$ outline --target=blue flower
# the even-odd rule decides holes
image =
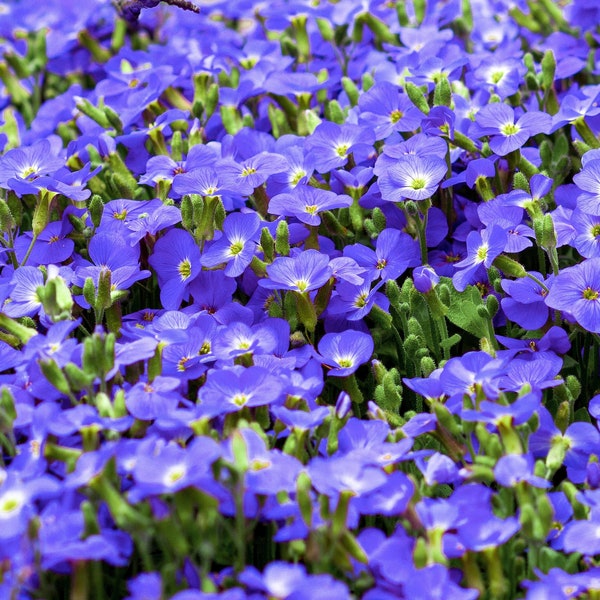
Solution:
[[[329,333],[324,335],[321,339],[318,345],[318,357],[323,364],[331,368],[328,372],[329,376],[342,377],[347,376],[355,372],[359,367],[370,359],[373,353],[374,345],[372,337],[368,334],[358,331],[346,331],[339,333]]]
[[[201,264],[206,267],[215,267],[226,262],[224,273],[230,277],[236,277],[242,274],[251,261],[256,251],[260,225],[260,218],[257,213],[251,213],[232,213],[227,216],[223,224],[223,234],[221,238],[210,245],[203,253],[201,259]]]
[[[206,382],[201,388],[198,395],[200,414],[205,417],[213,417],[239,411],[245,407],[265,406],[279,401],[284,388],[282,382],[262,367],[254,366],[246,368],[238,366],[228,369],[214,370],[209,373]]]
[[[217,163],[216,168],[223,189],[233,193],[248,196],[252,194],[256,188],[263,184],[269,176],[286,171],[288,167],[288,163],[284,157],[278,154],[266,152],[262,152],[249,158],[241,163],[237,162],[232,159],[224,159]]]
[[[455,288],[459,291],[464,291],[469,283],[473,282],[480,265],[489,268],[494,260],[504,250],[509,237],[506,232],[501,226],[495,224],[490,227],[485,229],[480,233],[476,231],[470,232],[467,238],[467,257],[455,265],[458,270],[452,277]]]
[[[358,106],[360,110],[359,117],[359,124],[374,128],[375,135],[378,140],[386,138],[394,131],[403,132],[417,130],[424,115],[412,102],[407,95],[400,93],[397,86],[385,81],[376,84],[367,92],[360,96]]]
[[[259,285],[268,289],[285,290],[290,290],[303,293],[318,289],[327,283],[332,275],[332,271],[329,265],[329,257],[315,250],[310,249],[299,253],[294,257],[277,257],[271,265],[267,266],[267,278],[259,280]]]
[[[505,279],[501,282],[503,290],[510,295],[502,298],[501,303],[502,308],[508,319],[529,330],[534,330],[543,326],[548,319],[549,310],[545,302],[545,296],[549,293],[530,277],[524,277],[513,281]],[[530,271],[538,280],[543,281],[544,277],[539,272]]]
[[[383,199],[388,201],[397,202],[406,199],[419,201],[429,198],[436,192],[439,184],[447,172],[447,166],[444,160],[435,156],[421,157],[417,155],[409,154],[401,158],[388,168],[385,173],[380,176],[379,185]]]
[[[317,226],[322,222],[319,213],[337,208],[349,207],[352,203],[352,199],[346,195],[338,195],[330,191],[324,190],[306,185],[298,185],[289,193],[278,194],[270,200],[268,210],[270,214],[296,217],[300,221],[309,225]]]
[[[520,148],[532,137],[540,133],[549,133],[552,118],[548,114],[537,111],[531,111],[524,113],[516,122],[514,111],[509,105],[501,103],[493,103],[483,108],[477,113],[475,123],[473,127],[473,134],[477,137],[489,136],[489,144],[492,151],[499,156],[505,156],[511,152]]]
[[[339,124],[323,121],[305,141],[305,152],[318,172],[325,173],[345,165],[348,161],[350,154],[356,153],[358,157],[357,163],[361,162],[373,149],[374,136],[370,128],[349,124],[340,125]]]
[[[161,302],[165,308],[174,310],[179,308],[182,301],[187,298],[189,291],[189,286],[201,270],[200,257],[200,251],[193,237],[187,231],[172,229],[155,243],[154,250],[148,261],[158,275]]]
[[[545,299],[546,304],[552,308],[563,311],[573,316],[580,325],[591,332],[600,333],[600,258],[586,259],[581,263],[572,267],[562,269],[555,278],[548,294]]]
[[[534,487],[543,488],[548,488],[552,486],[550,482],[534,474],[534,460],[532,454],[510,454],[505,456],[500,457],[494,468],[494,475],[497,482],[506,487],[513,487],[521,482],[525,482]]]
[[[409,267],[419,265],[419,250],[417,242],[406,233],[393,229],[387,228],[382,231],[377,238],[375,251],[361,244],[350,245],[344,248],[344,255],[354,259],[360,266],[368,269],[367,274],[371,281],[380,278],[384,281],[398,278]]]
[[[138,444],[135,462],[133,469],[133,478],[136,485],[128,494],[131,501],[136,502],[150,495],[174,493],[187,487],[193,486],[202,489],[211,490],[214,486],[214,481],[210,469],[212,464],[221,454],[221,449],[215,441],[208,437],[198,436],[185,448],[173,442],[168,443],[161,439],[149,439],[143,444]]]
[[[180,386],[180,380],[172,377],[157,377],[151,382],[141,381],[137,383],[127,392],[125,403],[129,412],[138,419],[143,420],[152,420],[165,415],[174,410],[177,406],[182,398],[175,390]]]
[[[20,195],[25,194],[37,194],[40,189],[45,186],[36,184],[36,180],[43,176],[52,174],[64,166],[64,160],[57,157],[53,147],[49,141],[44,139],[31,146],[27,146],[11,149],[0,158],[0,187],[6,189],[12,189]]]

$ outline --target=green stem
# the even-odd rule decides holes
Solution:
[[[531,273],[527,272],[527,276],[535,282],[547,293],[550,292],[548,288],[543,282],[533,275]]]
[[[75,561],[73,564],[73,571],[71,579],[71,586],[69,598],[71,600],[88,600],[89,596],[89,582],[87,568],[87,563],[84,561]]]
[[[582,138],[585,143],[592,148],[600,148],[600,142],[587,123],[584,119],[584,117],[578,117],[573,123],[577,131]]]
[[[342,387],[350,396],[355,414],[357,416],[361,413],[359,408],[362,403],[364,403],[364,398],[362,393],[359,388],[356,378],[355,374],[352,374],[342,379]]]
[[[24,344],[37,334],[37,331],[20,324],[3,313],[0,313],[0,327],[16,337],[20,342]]]
[[[37,240],[37,234],[34,234],[33,237],[24,257],[19,266],[21,267],[26,265],[32,251]]]
[[[419,241],[421,260],[422,265],[428,265],[428,256],[426,234],[426,230],[428,219],[428,210],[426,209],[423,214],[423,218],[422,222],[417,216],[418,223],[417,228],[417,233]]]
[[[486,564],[489,581],[489,591],[491,598],[496,599],[504,598],[507,590],[507,584],[502,565],[498,548],[492,548],[484,550],[483,554]]]
[[[486,591],[486,587],[483,580],[481,571],[477,561],[477,555],[472,552],[467,552],[462,558],[463,570],[465,575],[467,586],[470,588],[478,589],[483,597]]]
[[[237,549],[235,565],[235,571],[239,573],[246,567],[246,522],[244,512],[243,500],[244,498],[244,490],[243,481],[241,481],[237,487],[235,495],[235,505],[236,509],[235,520],[235,542]]]

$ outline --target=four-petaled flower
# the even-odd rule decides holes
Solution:
[[[580,325],[590,332],[600,333],[600,258],[586,259],[579,264],[572,267],[564,268],[555,278],[548,294],[545,298],[545,302],[549,307],[563,311],[573,316]]]

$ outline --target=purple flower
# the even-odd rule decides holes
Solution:
[[[539,429],[532,433],[529,439],[529,449],[535,458],[542,458],[552,463],[553,468],[558,468],[562,463],[566,466],[569,479],[574,483],[581,483],[585,481],[586,475],[586,467],[590,456],[594,454],[600,454],[600,434],[597,428],[590,423],[582,422],[573,422],[563,433],[557,428],[551,415],[545,407],[541,406],[537,410],[540,420]]]
[[[216,168],[223,189],[241,195],[247,196],[253,193],[255,189],[264,183],[270,175],[286,171],[288,167],[288,163],[284,157],[278,154],[266,152],[262,152],[249,158],[241,163],[238,163],[231,159],[225,159],[217,163]]]
[[[600,257],[600,215],[587,214],[577,207],[572,213],[570,221],[575,233],[574,238],[569,242],[580,254],[586,258],[591,258]]]
[[[471,82],[468,78],[469,83],[476,86],[486,84],[489,88],[497,93],[503,99],[517,92],[523,80],[526,70],[522,60],[511,55],[510,52],[519,52],[515,47],[508,44],[499,46],[485,58],[481,62],[473,73],[475,81]],[[498,36],[498,29],[494,29],[492,33],[495,41]],[[472,31],[475,35],[477,27]],[[500,48],[505,49],[505,51],[501,53]],[[504,28],[498,28],[502,32]],[[494,25],[497,25],[494,20]]]
[[[89,241],[88,254],[93,264],[80,258],[74,263],[76,265],[74,283],[82,288],[88,277],[92,279],[96,287],[98,286],[100,275],[109,271],[111,275],[111,292],[119,292],[130,288],[134,283],[151,275],[149,270],[140,270],[139,261],[139,247],[129,245],[124,239],[107,234],[98,233]],[[82,297],[77,297],[78,303],[88,309],[87,301]]]
[[[560,371],[562,365],[560,361],[547,360],[543,357],[538,355],[535,360],[524,360],[517,358],[512,360],[508,365],[506,376],[502,378],[501,384],[504,389],[512,391],[520,391],[525,385],[525,389],[540,390],[559,385],[563,380],[556,378]]]
[[[524,210],[520,207],[514,206],[508,206],[498,201],[498,199],[493,199],[478,206],[478,215],[482,223],[486,226],[490,226],[496,224],[500,226],[507,232],[508,236],[507,243],[505,249],[506,253],[517,253],[526,248],[532,246],[532,241],[528,238],[534,238],[535,234],[531,227],[522,224]]]
[[[187,298],[189,285],[201,270],[200,257],[200,251],[194,239],[186,230],[172,229],[155,243],[153,254],[149,257],[149,262],[158,275],[161,301],[165,308],[174,310],[178,309],[182,301]]]
[[[56,570],[66,562],[85,561],[104,561],[115,566],[125,566],[130,558],[133,546],[131,539],[127,533],[106,528],[101,528],[99,532],[85,537],[84,532],[85,525],[83,513],[79,510],[73,510],[55,501],[45,508],[40,517],[39,545],[42,558],[41,565],[44,570]]]
[[[505,421],[508,415],[513,426],[520,425],[528,421],[534,414],[540,406],[541,398],[541,394],[536,391],[518,398],[513,402],[506,405],[484,400],[480,402],[477,410],[462,409],[460,417],[464,421],[479,422],[492,425],[497,429],[500,422]]]
[[[426,483],[430,486],[438,484],[452,484],[460,481],[458,465],[448,456],[436,452],[426,462],[421,458],[416,461],[417,465],[423,474]]]
[[[166,415],[177,407],[182,397],[174,391],[180,386],[180,380],[172,377],[157,377],[151,382],[147,382],[141,381],[135,384],[126,394],[126,398],[125,403],[129,412],[138,419],[145,420],[152,420]]]
[[[136,502],[149,495],[174,493],[187,487],[195,486],[201,489],[214,487],[214,483],[210,469],[211,465],[221,454],[221,450],[218,444],[210,438],[201,436],[194,439],[186,449],[173,442],[167,444],[163,439],[151,440],[143,444],[139,444],[132,475],[136,485],[128,494],[132,502]]]
[[[189,289],[195,305],[200,309],[212,314],[216,312],[221,308],[227,305],[231,301],[237,286],[235,280],[228,277],[221,271],[201,271],[190,285]]]
[[[407,233],[388,228],[383,230],[377,238],[375,251],[361,244],[350,245],[344,248],[344,255],[354,259],[360,266],[368,269],[367,274],[369,279],[374,280],[380,277],[384,281],[391,279],[396,279],[409,267],[419,265],[419,251],[417,242]]]
[[[444,160],[436,156],[421,156],[414,154],[408,154],[398,160],[383,173],[379,176],[379,187],[384,200],[398,202],[404,199],[409,199],[418,201],[429,198],[436,192],[438,185],[447,173],[447,166]]]
[[[474,589],[469,588],[465,589],[457,584],[453,579],[451,570],[440,564],[433,564],[421,569],[414,569],[413,573],[406,581],[403,587],[406,598],[420,599],[431,598],[451,598],[454,600],[476,600],[479,596],[479,591]],[[375,595],[371,600],[375,600]]]
[[[562,360],[561,356],[567,353],[571,346],[567,333],[561,327],[553,326],[539,339],[516,339],[499,335],[496,337],[499,341],[510,350],[498,352],[498,357],[506,353],[512,356],[516,355],[519,359],[526,360],[535,360],[542,358],[557,363],[562,366]]]
[[[574,175],[573,180],[579,189],[583,190],[583,193],[578,196],[577,201],[577,206],[585,213],[596,216],[600,215],[600,158],[594,154],[592,160],[582,161],[583,168],[578,174]],[[584,156],[584,158],[592,153],[588,152]]]
[[[360,110],[359,121],[363,125],[374,128],[376,139],[380,140],[385,138],[395,131],[402,132],[415,130],[419,127],[423,114],[412,102],[407,95],[400,93],[399,88],[391,83],[385,81],[376,84],[367,92],[360,96],[358,106]]]
[[[422,131],[427,135],[448,136],[449,140],[454,140],[454,127],[456,116],[454,112],[450,108],[443,106],[435,106],[430,111],[428,115],[422,119],[421,124]]]
[[[105,233],[117,233],[122,235],[126,235],[126,229],[130,222],[133,222],[142,217],[151,201],[147,202],[143,202],[135,200],[121,199],[115,199],[105,204],[100,224],[98,231]]]
[[[384,311],[388,311],[389,307],[389,302],[388,297],[378,291],[384,283],[383,279],[371,289],[371,283],[368,279],[361,284],[356,285],[342,281],[336,285],[335,293],[332,297],[328,306],[327,311],[328,315],[342,315],[350,321],[357,321],[369,314],[375,303]]]
[[[545,301],[549,307],[566,312],[574,317],[579,324],[590,332],[600,333],[600,258],[586,259],[580,264],[561,270],[554,280]]]
[[[32,499],[31,486],[24,483],[13,473],[9,473],[0,486],[0,538],[5,543],[9,540],[13,539],[21,534],[26,530],[29,520],[36,512]]]
[[[443,367],[439,380],[442,389],[449,397],[459,400],[461,408],[464,394],[468,394],[473,399],[478,388],[483,390],[486,396],[490,399],[498,398],[499,392],[498,380],[505,372],[505,360],[495,359],[485,352],[481,351],[473,351],[460,356],[450,358]]]
[[[42,176],[52,174],[64,165],[64,160],[57,157],[50,142],[44,139],[31,146],[15,148],[10,150],[0,158],[0,187],[13,190],[20,194],[36,194],[42,186],[37,185],[35,181]]]
[[[500,103],[493,103],[483,108],[477,113],[475,123],[472,128],[474,137],[490,136],[489,143],[491,150],[499,156],[505,156],[511,152],[520,148],[532,137],[540,133],[549,133],[552,119],[550,115],[537,111],[532,111],[525,113],[515,122],[514,110],[506,104]]]
[[[41,270],[36,267],[23,266],[16,270],[12,276],[11,283],[12,289],[9,296],[9,300],[5,305],[3,310],[8,316],[15,317],[20,317],[27,316],[32,317],[43,311],[42,303],[37,293],[37,288],[44,285],[43,274]]]
[[[308,470],[315,489],[322,494],[335,498],[342,492],[347,491],[353,492],[358,497],[375,491],[386,483],[387,478],[381,467],[373,465],[369,456],[362,460],[355,454],[325,458],[319,457],[313,458],[308,466]]]
[[[268,322],[250,326],[242,322],[231,322],[219,334],[214,341],[212,351],[217,358],[225,360],[246,354],[273,353],[278,344],[278,340],[275,331],[268,326]]]
[[[278,257],[271,265],[267,266],[267,278],[259,280],[259,285],[267,289],[290,290],[302,293],[318,289],[326,283],[332,275],[328,256],[317,251],[312,249],[301,252],[296,257]]]
[[[262,367],[254,366],[246,368],[238,366],[228,369],[210,371],[206,382],[200,389],[198,396],[200,414],[204,417],[212,417],[238,411],[245,407],[263,406],[274,403],[280,400],[283,389],[283,382]]]
[[[372,514],[390,516],[394,516],[401,515],[406,509],[413,495],[415,487],[411,480],[404,473],[396,471],[391,473],[384,484],[372,491],[365,494],[356,501],[355,505],[361,514]]]
[[[587,556],[594,556],[600,553],[600,512],[596,506],[592,512],[590,519],[572,521],[566,524],[562,538],[563,542],[563,550],[566,552],[578,552]]]
[[[323,121],[305,141],[305,152],[318,172],[325,173],[342,166],[346,164],[350,154],[354,153],[358,155],[357,163],[361,162],[373,149],[374,136],[370,128],[349,124],[341,125]]]
[[[513,487],[522,482],[525,482],[534,487],[543,488],[548,488],[552,486],[550,482],[534,474],[534,460],[532,455],[528,454],[524,455],[510,454],[499,458],[494,469],[494,476],[499,484],[506,487]]]
[[[161,0],[117,0],[117,7],[121,15],[128,23],[133,24],[137,21],[142,10],[142,9],[155,7],[159,4]],[[163,0],[168,4],[198,13],[200,9],[188,0]]]
[[[271,449],[265,444],[265,440],[253,429],[246,427],[238,429],[235,435],[238,442],[243,442],[247,463],[245,474],[245,481],[247,492],[264,495],[275,495],[281,491],[292,492],[295,488],[298,475],[303,468],[302,463],[294,457],[284,453],[277,449]],[[233,450],[233,440],[231,436],[224,444],[224,460],[234,464],[238,463]],[[228,514],[231,508],[235,511],[232,501],[231,506],[221,506],[221,510]]]
[[[505,519],[498,518],[492,511],[491,504],[485,487],[477,484],[471,484],[460,488],[453,494],[452,498],[459,511],[459,521],[456,538],[459,546],[469,551],[478,552],[500,546],[506,542],[520,530],[519,520],[515,517],[509,517]],[[455,536],[447,535],[448,539]]]
[[[352,203],[352,199],[346,195],[338,195],[333,192],[317,188],[307,185],[298,185],[289,193],[278,194],[270,200],[268,210],[270,214],[295,217],[302,222],[311,225],[316,226],[321,223],[321,219],[318,213],[337,208],[349,207]]]
[[[130,220],[125,223],[126,230],[129,232],[127,238],[130,244],[134,245],[148,234],[154,236],[164,229],[170,226],[181,222],[181,214],[179,208],[163,204],[158,198],[145,203],[145,210],[138,214],[137,218]]]
[[[71,257],[75,245],[72,239],[67,237],[73,228],[70,222],[66,218],[61,221],[50,222],[38,236],[28,259],[29,264],[36,265],[45,265],[62,263]],[[33,232],[26,232],[15,241],[15,253],[19,262],[22,262],[31,243],[33,238]]]
[[[546,574],[536,568],[535,572],[540,581],[525,580],[522,584],[528,591],[526,600],[569,600],[584,597],[587,591],[593,589],[598,590],[597,580],[600,573],[598,569],[594,568],[582,573],[567,573],[555,566]],[[590,535],[595,536],[594,528],[586,521],[582,522],[587,529],[584,539],[588,542]],[[590,19],[585,19],[586,24]]]
[[[425,266],[419,266],[413,270],[413,281],[415,288],[421,293],[428,294],[439,282],[439,277],[431,267]]]
[[[369,334],[357,331],[345,331],[340,333],[333,333],[325,334],[318,344],[318,353],[317,357],[325,365],[332,368],[328,372],[329,375],[337,377],[345,377],[355,372],[359,366],[367,362],[371,357],[373,353],[374,347],[373,339]]]
[[[260,218],[257,213],[232,213],[227,216],[223,224],[223,234],[221,238],[210,245],[204,252],[201,258],[201,264],[206,267],[215,267],[226,262],[224,273],[230,277],[236,277],[242,274],[253,258],[257,247],[258,235],[260,224]]]
[[[551,133],[562,127],[568,123],[572,123],[575,121],[584,117],[592,117],[600,114],[600,109],[597,105],[596,99],[597,93],[587,94],[581,93],[586,86],[577,93],[570,93],[561,98],[559,110],[553,117],[553,125]],[[593,86],[591,91],[597,86]],[[571,36],[567,36],[572,40]]]
[[[91,195],[91,191],[85,188],[87,182],[100,172],[102,167],[98,166],[92,172],[90,163],[87,163],[81,170],[74,172],[65,167],[58,170],[51,176],[42,176],[36,182],[38,186],[42,186],[51,191],[62,195],[68,198],[79,202],[87,199]]]
[[[303,184],[307,184],[314,171],[312,161],[304,155],[303,148],[299,143],[297,137],[289,135],[278,139],[277,148],[279,153],[284,156],[288,163],[288,168],[283,172],[271,175],[267,181],[267,194],[272,198],[277,195],[283,193],[289,193],[298,185]]]
[[[163,374],[179,378],[183,380],[195,379],[204,373],[207,368],[206,363],[216,359],[211,352],[212,343],[217,331],[217,324],[213,317],[208,315],[201,315],[193,328],[187,330],[188,340],[182,343],[170,343],[162,350]]]
[[[501,305],[506,317],[525,329],[534,330],[543,326],[547,321],[549,311],[544,299],[548,292],[541,287],[538,283],[527,276],[513,281],[504,279],[501,282],[503,290],[510,296],[502,298]],[[530,271],[538,280],[543,281],[543,277],[539,272]]]
[[[506,231],[500,226],[495,224],[488,228],[484,229],[481,233],[477,231],[471,231],[467,237],[467,257],[455,265],[458,270],[452,277],[453,283],[456,289],[461,292],[465,290],[468,284],[472,282],[480,266],[490,267],[495,259],[505,248],[508,237]]]
[[[125,600],[161,600],[163,588],[160,574],[155,572],[143,573],[128,581],[127,587],[130,594]]]
[[[175,189],[178,182],[186,180],[186,176],[191,175],[198,170],[202,170],[210,166],[216,162],[216,155],[210,148],[204,145],[198,144],[191,147],[185,160],[175,161],[170,157],[166,155],[153,156],[148,161],[145,174],[140,179],[139,183],[148,185],[162,181],[168,181],[172,184],[176,192],[182,193]],[[184,191],[183,193],[198,193],[197,188],[190,191]]]
[[[287,564],[278,560],[267,565],[262,576],[254,567],[247,567],[240,576],[240,581],[254,591],[263,592],[269,597],[278,598],[285,598],[289,600],[326,600],[330,598],[335,598],[341,600],[349,600],[351,597],[345,584],[326,574],[311,575],[306,573],[306,568],[299,564]]]

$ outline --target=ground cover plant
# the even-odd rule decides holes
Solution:
[[[595,0],[293,1],[210,2],[139,0],[11,0],[0,6],[0,595],[5,599],[269,600],[600,598],[600,105],[600,7]]]

